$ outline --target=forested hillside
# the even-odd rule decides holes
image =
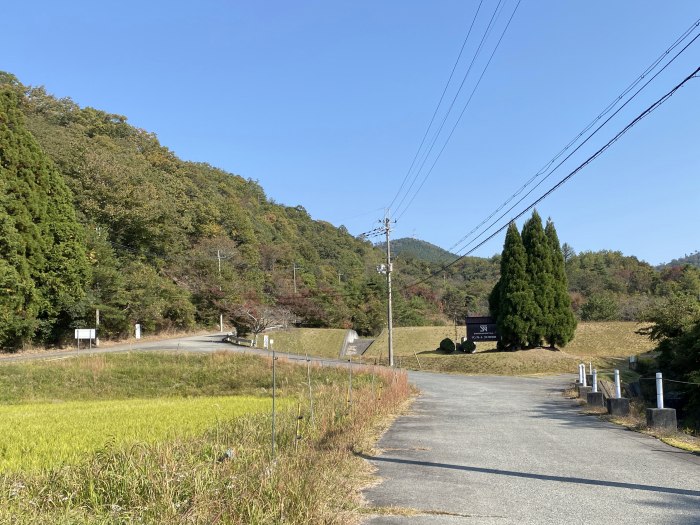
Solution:
[[[695,267],[700,268],[700,251],[695,251],[695,252],[680,258],[674,259],[670,262],[661,266],[664,267],[681,266],[690,265]]]
[[[412,238],[401,238],[391,241],[391,250],[393,255],[417,259],[431,263],[438,263],[442,264],[451,262],[456,257],[452,253],[426,241]],[[386,251],[386,243],[383,242],[376,245],[382,250]]]
[[[10,74],[1,74],[3,105],[0,120],[3,126],[2,182],[15,180],[14,171],[36,183],[38,193],[62,197],[60,203],[40,202],[39,209],[78,221],[75,254],[64,252],[70,270],[80,275],[68,306],[61,307],[62,316],[29,306],[26,292],[15,288],[2,306],[3,318],[23,318],[29,328],[18,331],[19,338],[2,337],[2,346],[8,348],[27,341],[54,342],[69,335],[74,326],[94,326],[94,310],[100,308],[102,337],[128,334],[134,322],[142,323],[146,331],[217,324],[221,312],[227,324],[247,328],[253,318],[274,318],[280,322],[297,321],[312,325],[354,326],[362,331],[377,331],[383,323],[382,280],[374,270],[381,254],[369,243],[354,238],[343,229],[311,219],[303,207],[285,207],[269,200],[258,183],[222,171],[206,164],[181,161],[151,134],[128,125],[125,117],[78,106],[70,100],[53,98],[42,89],[23,86]],[[3,222],[3,244],[14,237],[33,239],[46,236],[44,231],[29,231],[18,222]],[[12,203],[23,202],[32,209],[31,198],[6,185],[3,190],[3,213],[16,216]],[[14,262],[10,252],[3,246],[3,262],[14,263],[13,271],[27,274],[25,258],[33,255],[27,247],[20,249]],[[40,322],[55,320],[53,330],[34,331],[37,315]],[[49,284],[43,276],[27,285],[42,292]],[[4,281],[23,282],[10,274],[3,264]],[[19,140],[31,144],[23,150],[13,147]],[[48,171],[47,181],[39,180],[39,171]],[[41,220],[41,224],[58,224],[54,219]],[[67,270],[52,263],[52,271]],[[37,157],[36,166],[29,164],[32,156]]]

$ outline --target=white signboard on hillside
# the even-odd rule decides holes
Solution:
[[[77,340],[96,339],[96,329],[75,329],[75,339]]]

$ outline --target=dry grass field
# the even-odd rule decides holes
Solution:
[[[457,341],[466,334],[464,327],[457,327],[457,338],[454,326],[430,327],[403,327],[394,329],[394,350],[396,363],[404,368],[468,374],[529,375],[576,372],[578,362],[591,362],[600,369],[620,367],[628,356],[648,352],[655,346],[646,338],[635,333],[641,325],[631,322],[591,322],[579,323],[574,340],[562,350],[537,349],[512,352],[495,352],[495,345],[488,343],[479,343],[475,354],[456,353],[447,355],[435,351],[442,339],[448,337]],[[369,362],[387,362],[387,338],[384,332],[370,348],[364,358]]]
[[[291,329],[271,332],[268,334],[273,341],[275,350],[282,352],[303,355],[307,353],[313,356],[333,358],[338,358],[345,335],[348,330],[342,329],[293,328]],[[262,337],[258,336],[258,346],[262,346]]]

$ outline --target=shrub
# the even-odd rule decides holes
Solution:
[[[466,353],[474,353],[476,349],[476,344],[472,341],[465,341],[459,346],[461,346],[461,350]]]
[[[446,338],[441,341],[439,346],[439,350],[446,353],[451,353],[455,351],[455,344],[450,338]]]

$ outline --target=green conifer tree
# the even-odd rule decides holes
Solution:
[[[537,319],[537,307],[526,271],[527,257],[521,237],[515,224],[511,223],[508,228],[501,260],[501,277],[497,285],[499,297],[496,320],[502,346],[512,349],[520,349],[528,344],[528,336]]]
[[[568,292],[568,285],[564,257],[553,222],[549,218],[545,228],[545,232],[550,248],[552,272],[554,284],[554,309],[552,318],[553,322],[548,326],[545,338],[549,345],[563,347],[573,339],[577,323],[571,305],[571,299]]]
[[[16,90],[6,86],[0,89],[0,179],[2,183],[0,201],[0,285],[5,293],[0,303],[0,319],[8,322],[7,326],[0,329],[0,346],[7,348],[16,346],[34,334],[44,341],[55,339],[60,332],[68,328],[72,319],[79,315],[89,276],[89,269],[82,241],[83,230],[77,222],[69,190],[51,161],[44,155],[32,135],[26,130],[23,117],[19,109],[20,95]]]
[[[538,310],[535,322],[531,324],[528,336],[529,345],[533,347],[542,345],[546,334],[550,327],[554,322],[554,279],[552,273],[552,261],[550,245],[545,234],[539,214],[534,210],[530,219],[524,224],[522,232],[522,239],[527,257],[526,271]]]

